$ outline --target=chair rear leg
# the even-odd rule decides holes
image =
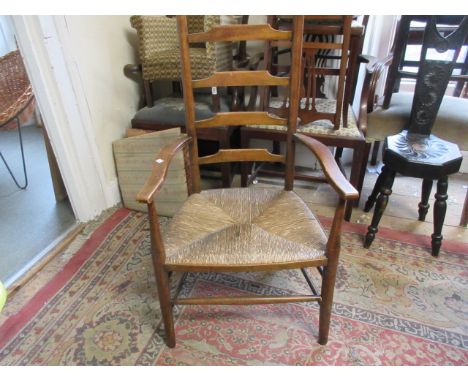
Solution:
[[[432,188],[433,183],[432,179],[423,179],[422,188],[421,198],[421,202],[418,205],[419,208],[418,213],[419,216],[417,220],[424,221],[430,206],[428,202]]]

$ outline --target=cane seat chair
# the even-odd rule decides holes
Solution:
[[[266,25],[217,26],[204,33],[188,34],[186,16],[178,16],[186,116],[187,136],[166,147],[155,159],[153,171],[136,199],[148,205],[154,269],[168,347],[175,347],[175,335],[172,311],[174,304],[260,304],[308,301],[317,301],[320,305],[319,343],[327,344],[333,294],[340,247],[340,233],[346,201],[358,197],[358,193],[343,176],[329,150],[317,141],[296,132],[299,96],[303,16],[295,16],[293,31],[278,31]],[[219,271],[228,272],[251,271],[269,271],[296,268],[304,269],[317,266],[323,277],[320,293],[312,284],[312,295],[282,296],[188,297],[170,296],[169,273],[174,271],[185,272]],[[265,71],[243,71],[217,72],[205,79],[192,80],[190,66],[189,42],[255,40],[291,41],[293,61],[289,77],[274,77]],[[283,86],[289,89],[291,107],[286,119],[263,112],[241,111],[217,114],[211,118],[196,121],[194,110],[193,89],[216,86]],[[237,149],[219,150],[216,154],[199,157],[197,151],[197,131],[211,126],[224,125],[269,124],[288,125],[287,155],[275,155],[263,149]],[[316,218],[307,206],[293,191],[294,150],[296,141],[301,142],[319,158],[332,186],[340,197],[329,235],[325,234]],[[211,190],[200,192],[199,165],[223,161],[268,161],[285,163],[288,169],[284,189],[238,188]],[[189,198],[172,220],[164,236],[160,232],[154,197],[164,180],[171,159],[178,150],[184,150],[188,177]],[[309,282],[309,277],[305,269],[304,274]]]
[[[351,71],[356,71],[356,65],[351,65],[350,57],[357,61],[356,50],[358,46],[354,44],[355,51],[351,52],[351,36],[352,16],[305,16],[305,25],[303,49],[303,66],[301,70],[301,97],[298,114],[300,119],[298,128],[299,132],[318,140],[328,146],[337,148],[336,160],[345,175],[345,171],[340,160],[342,148],[349,148],[353,150],[353,165],[350,176],[351,184],[359,190],[362,168],[355,165],[361,163],[360,159],[366,149],[365,139],[358,126],[351,108],[352,85],[355,76]],[[241,127],[241,147],[249,147],[251,139],[273,140],[274,153],[279,153],[279,145],[274,143],[287,139],[286,127],[279,125],[257,125]],[[257,109],[281,115],[290,107],[287,94],[275,96],[274,89],[260,89],[260,101]],[[265,46],[264,63],[270,73],[279,75],[289,72],[288,64],[279,64],[273,59],[277,44]],[[253,170],[250,163],[244,163],[241,172],[241,182],[243,186],[250,184],[259,172],[271,175],[279,174],[277,170],[265,169],[262,165]],[[288,17],[270,16],[269,21],[273,26],[277,25],[283,29],[290,29],[288,25]],[[325,177],[319,177],[296,172],[296,179],[319,181],[326,181]],[[349,220],[353,206],[349,202],[345,218]],[[362,33],[362,29],[354,27],[354,33]]]
[[[0,156],[13,180],[17,187],[21,189],[27,189],[28,181],[21,128],[21,124],[27,121],[34,114],[35,102],[34,95],[24,65],[20,52],[16,50],[7,54],[0,58],[0,129],[4,129],[17,128],[18,132],[24,177],[24,184],[20,184],[16,178],[1,151]]]

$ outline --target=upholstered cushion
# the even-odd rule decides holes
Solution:
[[[143,78],[147,80],[180,80],[181,74],[180,53],[178,47],[178,39],[176,19],[163,16],[132,16],[130,19],[132,27],[137,30],[139,45],[139,54],[142,66]],[[193,79],[208,77],[215,71],[232,70],[232,52],[233,46],[231,42],[221,42],[213,43],[207,42],[203,47],[191,46],[190,50],[192,74]],[[189,33],[201,32],[205,30],[209,30],[216,24],[237,24],[242,18],[236,17],[209,15],[210,16],[187,16]]]
[[[358,127],[351,107],[349,107],[348,116],[348,127],[343,127],[342,120],[339,129],[335,130],[333,124],[328,120],[317,120],[304,125],[300,124],[298,127],[298,131],[308,134],[314,134],[333,135],[342,137],[357,138],[361,137],[362,135]],[[328,112],[334,113],[336,109],[336,103],[334,100],[324,99],[316,99],[316,109],[320,112]],[[251,127],[276,130],[286,131],[287,127],[279,125],[256,125]],[[278,98],[272,98],[270,102],[270,107],[279,108],[283,106],[283,100]],[[306,99],[304,97],[301,101],[301,107],[305,108]]]
[[[185,126],[185,108],[183,98],[169,97],[156,100],[153,107],[145,107],[137,111],[132,122],[151,122],[163,125],[180,126]],[[210,106],[211,100],[211,94],[202,94],[196,97],[195,108],[196,119],[204,119],[212,117],[214,114]],[[220,111],[229,111],[226,97],[220,97]]]
[[[413,93],[403,92],[392,94],[390,107],[386,109],[379,108],[368,115],[368,127],[366,139],[370,141],[378,140],[382,141],[387,136],[398,134],[405,126],[408,123],[412,105],[413,97]],[[468,150],[468,99],[447,96],[444,97],[432,130],[433,134],[445,140],[458,144],[461,150]]]
[[[230,266],[268,264],[301,261],[326,261],[325,253],[327,238],[320,224],[305,203],[293,191],[257,188],[232,188],[203,191],[199,194],[192,194],[172,220],[164,237],[166,252],[166,263],[173,265],[183,265],[204,266],[209,265]]]

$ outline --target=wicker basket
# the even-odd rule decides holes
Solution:
[[[8,123],[16,116],[20,116],[20,123],[23,123],[30,118],[34,110],[33,93],[20,53],[17,49],[0,58],[0,127],[17,127],[15,123]]]

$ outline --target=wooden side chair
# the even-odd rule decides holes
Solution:
[[[295,16],[293,31],[278,31],[267,25],[216,26],[208,32],[189,34],[186,16],[178,16],[186,116],[187,136],[166,147],[155,158],[153,172],[137,197],[140,202],[147,203],[149,214],[153,262],[168,347],[174,347],[176,342],[172,311],[174,305],[193,304],[231,304],[240,305],[316,301],[320,306],[319,344],[327,344],[333,295],[339,255],[341,228],[346,202],[358,198],[358,193],[342,174],[329,150],[319,142],[296,131],[299,103],[303,16]],[[189,297],[170,296],[169,279],[170,272],[198,272],[211,271],[228,272],[271,271],[300,268],[312,289],[311,295],[281,296]],[[274,40],[291,43],[292,61],[290,75],[286,77],[273,76],[266,71],[239,71],[217,72],[205,79],[193,80],[189,44],[205,41],[235,41],[240,40]],[[211,118],[200,120],[195,115],[193,89],[215,86],[283,86],[288,92],[291,106],[283,117],[255,111],[220,112]],[[213,126],[240,124],[280,125],[287,126],[287,149],[285,155],[273,154],[264,149],[223,149],[212,155],[199,157],[197,149],[197,132]],[[319,160],[330,183],[340,197],[329,234],[326,235],[317,219],[303,201],[293,192],[294,170],[295,142],[303,143]],[[250,161],[283,162],[287,168],[284,189],[258,188],[237,188],[200,191],[200,165],[225,161],[235,162]],[[159,227],[156,205],[153,200],[165,178],[171,159],[180,150],[184,150],[187,167],[189,198],[173,219],[163,236]],[[305,269],[310,267],[317,268],[323,278],[321,288],[314,287]]]
[[[398,23],[392,50],[389,56],[382,59],[373,59],[367,66],[361,96],[358,123],[365,136],[369,145],[373,145],[371,161],[371,165],[376,165],[380,144],[388,136],[398,134],[407,124],[410,117],[414,92],[401,89],[401,80],[406,79],[416,79],[420,60],[411,59],[405,52],[417,46],[422,46],[424,33],[424,26],[430,16],[402,16]],[[456,58],[450,80],[454,90],[444,96],[432,127],[431,132],[441,138],[456,143],[462,151],[468,151],[468,140],[465,138],[468,132],[468,37],[463,43],[463,47],[455,52]],[[444,36],[448,36],[457,26],[462,16],[454,16],[447,15],[438,17],[437,23],[439,32]],[[378,91],[380,79],[384,78],[387,73],[383,94],[379,96]],[[463,212],[460,221],[460,225],[466,225],[467,215]],[[367,165],[368,157],[364,157],[362,165]],[[468,195],[465,199],[465,205],[468,205]]]
[[[33,114],[35,109],[35,100],[31,85],[28,78],[20,52],[16,50],[7,54],[0,58],[0,129],[6,129],[17,128],[18,132],[24,178],[24,183],[20,184],[10,167],[3,154],[0,151],[0,156],[14,182],[19,189],[26,189],[28,185],[28,181],[21,128],[21,124],[26,122]]]
[[[417,70],[420,64],[419,59],[412,59],[408,53],[420,48],[423,42],[424,26],[429,16],[402,16],[398,23],[391,53],[384,59],[372,61],[367,70],[367,75],[363,85],[359,123],[365,133],[367,141],[373,145],[371,159],[371,164],[376,165],[380,144],[384,141],[386,136],[397,134],[410,115],[413,96],[413,92],[402,89],[402,80],[415,80],[417,76]],[[468,101],[465,95],[468,79],[468,55],[466,51],[468,44],[468,38],[464,43],[465,48],[457,51],[457,58],[451,78],[454,88],[449,97],[444,97],[432,130],[440,137],[451,141],[458,142],[462,150],[468,151],[468,140],[462,138],[467,134],[468,120]],[[438,29],[442,35],[448,36],[456,26],[461,16],[453,16],[447,15],[438,17]],[[387,72],[382,98],[376,94],[376,88],[379,80]]]
[[[429,198],[434,180],[437,180],[437,191],[435,195],[434,214],[434,232],[432,236],[432,256],[438,256],[442,242],[442,229],[446,211],[448,176],[457,172],[460,168],[463,157],[457,144],[442,139],[432,134],[432,129],[454,68],[459,51],[468,35],[468,16],[464,16],[457,27],[447,36],[442,36],[437,26],[437,16],[430,16],[426,23],[415,90],[409,119],[399,127],[403,129],[399,134],[387,136],[383,149],[383,160],[384,166],[368,199],[364,211],[369,211],[376,203],[373,217],[365,239],[364,245],[367,249],[372,243],[378,230],[378,225],[392,192],[393,183],[397,173],[404,175],[423,179],[421,201],[419,205],[419,220],[424,221],[429,208]],[[407,30],[404,26],[407,20],[403,19],[402,27]]]
[[[132,27],[136,30],[138,38],[138,53],[140,64],[136,65],[130,64],[125,66],[124,71],[128,77],[135,78],[141,83],[142,93],[141,107],[131,119],[132,128],[159,131],[179,127],[185,132],[185,120],[184,103],[180,90],[180,83],[182,72],[179,53],[176,21],[175,17],[157,16],[145,16],[135,15],[130,18]],[[233,58],[233,44],[229,42],[213,43],[209,42],[205,44],[193,44],[190,48],[193,58],[194,78],[204,78],[216,71],[232,70],[235,57],[237,63],[246,64],[245,47],[239,47],[240,52]],[[239,98],[236,93],[230,94],[222,91],[214,92],[210,89],[196,93],[195,100],[196,115],[200,118],[208,118],[218,111],[225,112],[238,107]],[[238,128],[234,126],[220,126],[204,130],[198,137],[202,142],[202,153],[211,150],[211,146],[217,146],[221,148],[228,148],[239,139],[236,136]],[[194,16],[188,16],[188,25],[190,32],[195,33],[210,29],[214,24],[246,22],[244,18],[229,16]],[[232,180],[232,170],[229,164],[223,164],[220,169],[223,187],[229,187]],[[156,97],[155,87],[170,84],[172,88],[172,94],[162,97]]]
[[[362,164],[362,158],[368,150],[364,137],[357,124],[351,106],[355,76],[357,69],[357,49],[359,49],[359,40],[363,33],[363,29],[356,26],[352,30],[352,16],[305,16],[306,20],[304,33],[303,54],[304,58],[301,73],[301,98],[298,114],[300,121],[298,131],[319,141],[328,146],[337,148],[335,158],[343,173],[345,172],[340,160],[342,148],[349,148],[353,150],[353,161],[349,180],[358,191],[362,186],[363,172],[366,168]],[[287,140],[287,130],[285,126],[257,125],[241,127],[241,147],[246,148],[253,139],[273,140],[273,152],[279,154],[279,145],[274,143]],[[287,113],[290,106],[287,94],[275,96],[274,89],[260,89],[260,103],[256,108],[281,115]],[[273,74],[289,73],[289,65],[279,64],[274,59],[274,51],[279,47],[274,43],[265,47],[264,62],[267,70]],[[266,169],[260,166],[253,170],[251,164],[245,162],[241,167],[241,184],[245,186],[251,183],[259,172],[271,175],[279,174],[276,169]],[[283,29],[290,29],[290,19],[277,16],[270,16],[269,21],[273,26],[277,25]],[[319,181],[326,181],[325,177],[318,177],[295,172],[296,179]],[[324,81],[329,88],[336,88],[336,95],[332,96],[329,90],[328,97],[324,99]],[[352,204],[349,202],[345,216],[347,221],[351,218]],[[351,34],[354,33],[353,51],[351,51]],[[279,44],[283,49],[286,44]]]

